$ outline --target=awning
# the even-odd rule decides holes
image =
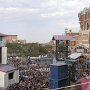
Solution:
[[[82,53],[74,53],[68,56],[69,57],[72,59],[76,59],[82,55]]]

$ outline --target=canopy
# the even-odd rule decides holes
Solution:
[[[74,53],[68,56],[69,57],[72,59],[76,59],[82,55],[82,53]]]

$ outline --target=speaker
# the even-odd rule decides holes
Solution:
[[[56,88],[58,88],[65,87],[70,85],[69,80],[67,77],[66,79],[60,80],[50,79],[49,82],[49,88],[51,89],[55,89],[56,90]]]
[[[51,64],[50,67],[50,79],[54,79],[59,80],[57,79],[61,80],[67,78],[68,78],[68,66],[65,64],[61,64],[55,63],[57,64]]]

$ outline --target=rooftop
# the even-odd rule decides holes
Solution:
[[[19,36],[17,35],[6,35],[9,36]]]
[[[4,72],[8,72],[11,71],[16,70],[16,68],[11,66],[7,64],[0,64],[0,71]]]
[[[54,35],[52,39],[53,40],[73,40],[74,38],[72,36],[68,35]]]
[[[1,37],[6,37],[8,35],[1,33],[0,34]]]
[[[55,63],[54,63],[50,65],[59,66],[66,65],[65,61],[58,61]]]

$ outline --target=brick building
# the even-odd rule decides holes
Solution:
[[[8,43],[12,43],[15,42],[16,44],[17,40],[17,35],[7,35],[6,40]]]
[[[6,39],[7,43],[18,43],[25,44],[26,42],[26,40],[18,39],[18,35],[7,35]]]
[[[79,39],[79,44],[81,44],[87,47],[88,48],[90,48],[90,8],[85,8],[78,14],[80,26],[79,37],[80,41]]]

